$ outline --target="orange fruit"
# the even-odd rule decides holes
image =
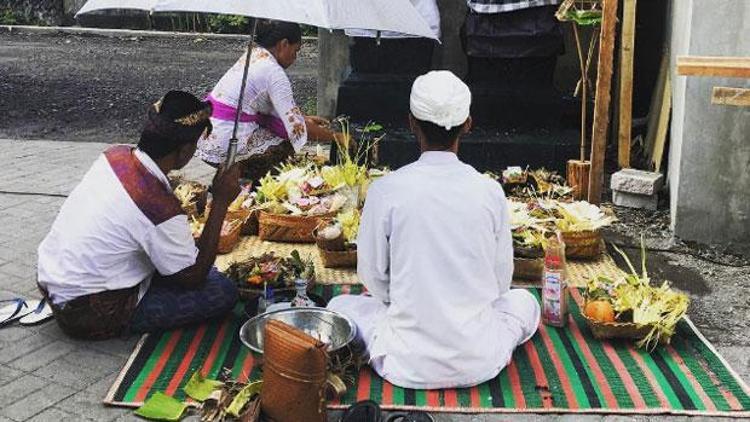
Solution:
[[[587,303],[584,309],[585,315],[592,319],[603,322],[615,322],[615,313],[612,306],[610,302],[605,300],[595,300]]]

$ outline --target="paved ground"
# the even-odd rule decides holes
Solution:
[[[38,327],[26,328],[14,326],[0,330],[0,421],[107,421],[136,419],[129,410],[103,407],[100,403],[116,374],[132,350],[136,338],[98,342],[84,342],[72,340],[64,336],[55,323],[51,322]],[[18,296],[38,297],[35,284],[36,247],[46,233],[67,193],[72,189],[94,159],[107,145],[98,143],[84,143],[0,140],[0,228],[0,300]],[[707,334],[711,340],[719,340],[719,348],[746,380],[750,379],[748,360],[750,350],[745,343],[722,339],[713,320],[702,317],[705,305],[700,301],[695,303],[698,324],[709,324]],[[594,421],[630,420],[630,418],[590,416],[548,416],[532,415],[507,417],[500,415],[441,415],[440,420],[473,421],[527,420]],[[210,168],[192,162],[185,172],[188,177],[208,179],[211,174]],[[676,422],[686,418],[666,418]]]

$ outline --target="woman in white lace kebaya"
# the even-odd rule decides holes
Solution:
[[[309,140],[330,141],[334,134],[326,128],[327,120],[313,116],[305,116],[295,102],[290,81],[284,70],[294,63],[301,46],[301,30],[298,24],[274,21],[263,21],[258,24],[256,46],[252,52],[237,134],[238,141],[237,160],[246,163],[246,177],[255,181],[297,151]],[[206,99],[214,105],[211,120],[214,129],[208,137],[200,140],[196,155],[208,163],[217,166],[226,160],[234,123],[246,56],[244,54],[219,81]]]

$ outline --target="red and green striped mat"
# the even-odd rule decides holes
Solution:
[[[361,370],[355,387],[338,400],[329,404],[330,408],[342,408],[364,399],[373,399],[387,409],[419,409],[432,411],[473,413],[506,412],[604,413],[750,416],[750,390],[688,320],[680,323],[671,345],[660,347],[650,355],[626,342],[601,342],[592,337],[575,302],[571,301],[571,322],[564,330],[543,326],[534,338],[516,351],[510,365],[496,378],[472,388],[437,390],[413,390],[393,386],[368,369]],[[245,318],[239,305],[234,316],[224,321],[157,334],[144,335],[106,397],[105,404],[138,407],[154,392],[160,391],[180,399],[184,398],[183,387],[192,373],[197,370],[207,377],[217,377],[222,368],[231,368],[233,376],[241,380],[260,378],[261,373],[255,357],[239,342],[238,331]],[[328,298],[336,295],[361,292],[360,286],[317,286],[320,296]],[[572,291],[573,299],[580,300],[578,292]],[[538,297],[538,290],[531,289]]]

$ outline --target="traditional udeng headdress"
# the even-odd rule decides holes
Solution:
[[[200,135],[207,136],[212,128],[210,121],[213,106],[208,102],[199,102],[190,94],[173,90],[151,106],[148,113],[148,119],[144,131],[153,133],[165,139],[172,139],[180,143],[197,140]]]
[[[464,123],[470,115],[471,93],[467,85],[450,71],[432,71],[418,77],[413,84],[410,97],[410,109],[412,114],[416,119],[433,123],[448,130]]]

